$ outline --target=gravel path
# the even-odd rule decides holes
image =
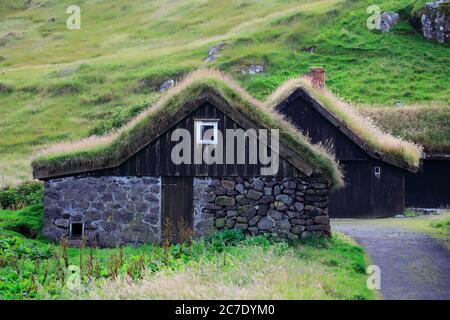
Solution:
[[[342,232],[350,236],[357,241],[360,245],[364,246],[374,265],[380,266],[381,272],[381,294],[384,299],[450,299],[450,251],[443,246],[439,241],[427,235],[399,227],[393,226],[387,226],[374,220],[333,220],[332,225],[333,230]]]

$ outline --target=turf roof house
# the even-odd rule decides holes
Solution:
[[[371,108],[364,111],[370,117],[380,126],[384,129],[400,136],[405,136],[412,140],[424,146],[425,155],[420,168],[416,174],[406,174],[405,181],[405,202],[407,207],[422,208],[435,208],[450,207],[450,190],[449,186],[450,176],[450,108],[446,107],[430,106],[424,107],[384,108],[375,109]]]
[[[446,208],[450,207],[450,189],[449,185],[450,177],[450,150],[449,152],[435,153],[427,153],[420,170],[415,174],[407,174],[405,179],[406,185],[406,206],[417,208]]]
[[[422,152],[420,147],[410,142],[404,141],[382,132],[365,119],[355,112],[354,108],[348,105],[338,106],[341,102],[329,96],[324,95],[323,89],[324,83],[324,71],[321,67],[311,71],[312,85],[302,79],[294,80],[281,89],[281,93],[275,93],[274,101],[279,101],[273,107],[287,118],[300,130],[308,134],[313,143],[332,144],[333,151],[343,170],[345,178],[345,187],[330,195],[329,214],[331,218],[372,218],[391,217],[404,212],[405,206],[405,176],[414,175],[418,169]],[[387,141],[391,144],[392,148],[387,148]]]
[[[132,243],[159,242],[170,222],[173,234],[178,233],[180,220],[192,227],[198,237],[226,228],[242,228],[248,235],[269,232],[288,238],[296,238],[316,232],[328,234],[330,230],[328,211],[328,192],[342,184],[341,173],[333,158],[322,149],[309,143],[307,139],[273,112],[253,99],[228,79],[214,71],[201,71],[193,74],[163,97],[159,103],[152,107],[113,137],[84,148],[73,146],[51,155],[40,156],[33,163],[34,177],[45,181],[45,213],[43,234],[55,239],[67,236],[77,239],[83,235],[103,246],[112,246],[119,242]],[[194,130],[200,123],[217,130],[234,129],[279,129],[279,171],[271,176],[261,176],[261,164],[197,164],[174,164],[171,159],[171,151],[178,142],[171,139],[173,131],[178,128],[186,129],[195,137]],[[206,148],[201,139],[192,138],[192,148]],[[250,143],[246,143],[245,152],[248,156]]]

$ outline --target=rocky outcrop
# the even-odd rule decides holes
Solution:
[[[252,75],[264,72],[265,70],[265,65],[263,64],[257,64],[253,65],[253,64],[247,67],[244,67],[240,70],[243,75],[247,74]]]
[[[195,178],[194,183],[194,230],[198,236],[207,236],[219,230],[230,228],[241,228],[245,234],[254,235],[265,233],[271,233],[282,238],[295,239],[308,236],[313,233],[330,235],[330,219],[328,215],[328,195],[329,191],[328,184],[316,179],[302,178],[281,178],[267,177],[253,178],[232,177],[221,179],[211,179]]]
[[[205,60],[205,62],[211,62],[215,60],[216,60],[218,53],[222,50],[225,45],[225,43],[220,43],[216,45],[215,45],[208,50],[208,56]]]
[[[389,32],[400,20],[400,16],[398,13],[392,12],[383,12],[380,17],[380,30],[383,32]]]
[[[422,33],[425,38],[436,41],[440,43],[450,43],[450,0],[441,0],[439,1],[427,3],[423,8],[413,12],[410,18],[410,22],[418,31]]]
[[[170,79],[166,81],[160,86],[160,93],[164,93],[165,92],[169,89],[175,85],[175,80],[171,79]]]

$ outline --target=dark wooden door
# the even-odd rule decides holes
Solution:
[[[192,229],[193,221],[193,177],[182,177],[168,176],[162,178],[162,237],[164,241],[170,232],[171,242],[177,241],[181,225],[179,224],[183,219],[184,223],[184,227]]]
[[[367,218],[371,217],[372,211],[372,170],[367,161],[342,161],[341,164],[344,170],[345,187],[337,190],[330,195],[329,204],[329,214],[331,218]]]

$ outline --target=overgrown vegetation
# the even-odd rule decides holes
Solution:
[[[0,209],[5,209],[16,210],[27,207],[33,205],[37,205],[42,204],[43,200],[43,183],[35,181],[31,181],[29,182],[25,182],[15,186],[6,187],[0,190]]]
[[[383,11],[399,11],[403,20],[392,32],[384,34],[366,28],[368,2],[360,0],[275,0],[259,1],[249,0],[217,1],[177,1],[169,4],[161,0],[149,2],[141,0],[131,2],[123,0],[87,2],[81,3],[83,15],[82,30],[72,31],[65,27],[67,5],[74,4],[68,0],[54,1],[38,1],[43,5],[28,7],[24,2],[7,0],[0,3],[0,38],[12,32],[0,49],[1,85],[6,89],[0,91],[0,185],[30,178],[31,155],[47,144],[86,137],[101,119],[119,106],[129,106],[150,100],[149,95],[158,95],[157,89],[164,81],[206,65],[205,60],[209,48],[221,42],[226,44],[215,61],[208,63],[208,67],[217,67],[229,73],[254,96],[262,100],[285,80],[308,72],[311,66],[322,65],[327,69],[327,86],[346,101],[391,106],[400,100],[404,104],[425,104],[435,100],[447,107],[450,100],[449,78],[450,58],[448,45],[439,45],[423,39],[406,21],[413,6],[424,1],[404,0],[383,0],[376,2]],[[265,72],[254,75],[242,75],[242,70],[253,64],[264,64]],[[303,51],[315,46],[315,52]]]
[[[16,211],[4,210],[0,210],[0,228],[7,230],[13,231],[18,233],[29,238],[36,238],[41,232],[43,224],[43,205],[38,204]]]
[[[448,215],[444,215],[444,217],[436,219],[430,222],[431,227],[435,228],[447,233],[450,237],[450,214],[446,214]]]
[[[242,298],[291,299],[373,299],[375,294],[367,288],[365,271],[367,263],[363,250],[339,233],[330,238],[312,238],[290,245],[286,242],[277,242],[263,236],[245,238],[239,230],[227,230],[206,240],[198,240],[185,244],[184,249],[180,251],[180,243],[168,246],[145,245],[138,248],[124,246],[113,249],[98,249],[94,247],[69,248],[63,239],[59,246],[26,239],[16,234],[0,229],[0,299],[13,299],[108,298],[115,299],[148,298],[192,298],[196,299],[217,297],[236,299]]]

